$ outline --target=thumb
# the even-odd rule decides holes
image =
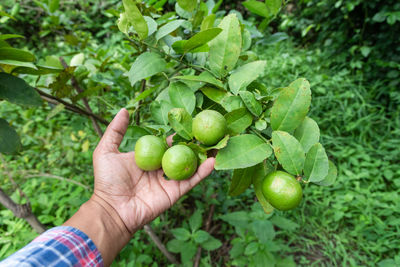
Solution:
[[[103,152],[117,152],[120,145],[126,132],[129,122],[129,114],[127,110],[123,107],[116,115],[112,121],[108,126],[105,132],[98,145],[98,149],[99,149]]]

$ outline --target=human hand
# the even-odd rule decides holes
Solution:
[[[93,155],[93,159],[95,182],[93,198],[99,198],[114,209],[131,234],[172,206],[178,199],[211,173],[214,167],[215,158],[209,158],[202,164],[198,168],[194,176],[186,180],[181,181],[167,180],[163,177],[163,173],[162,169],[154,171],[143,171],[136,165],[134,157],[134,152],[123,153],[119,152],[118,148],[124,137],[129,121],[129,115],[126,109],[122,109],[115,117],[108,127],[97,147]],[[171,143],[171,138],[169,138],[169,146]]]

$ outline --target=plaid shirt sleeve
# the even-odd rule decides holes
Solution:
[[[26,246],[10,256],[0,263],[0,267],[9,266],[27,267],[36,266],[43,266],[50,267],[55,266],[59,267],[68,266],[103,266],[103,261],[100,253],[91,239],[83,232],[75,228],[67,226],[60,226],[51,229],[43,233]]]

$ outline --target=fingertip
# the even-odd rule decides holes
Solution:
[[[129,118],[129,113],[127,109],[125,108],[121,108],[119,112],[118,111],[117,115],[122,115]]]
[[[210,175],[214,168],[215,162],[215,158],[211,157],[209,158],[208,158],[199,166],[198,171],[197,171],[199,175],[202,179]]]

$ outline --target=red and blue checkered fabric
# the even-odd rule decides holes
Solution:
[[[65,226],[61,226],[50,229],[39,236],[26,246],[4,260],[0,262],[0,267],[9,266],[27,267],[38,266],[54,267],[75,266],[103,266],[103,261],[100,253],[91,239],[84,233],[76,228]]]

